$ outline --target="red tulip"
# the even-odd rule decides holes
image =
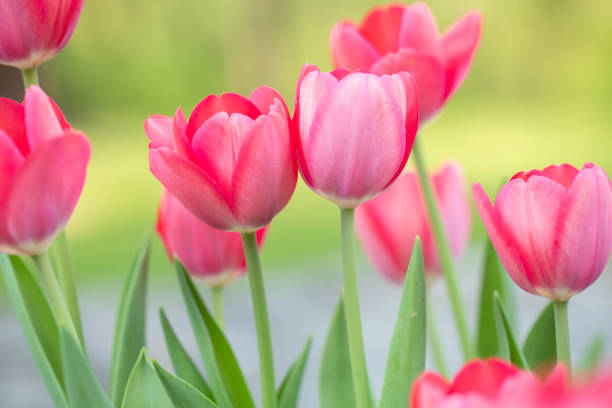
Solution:
[[[588,162],[580,171],[570,165],[550,166],[544,169],[518,173],[499,192],[493,206],[480,184],[474,184],[472,189],[475,203],[493,244],[504,266],[515,283],[528,292],[549,298],[555,301],[564,301],[585,289],[599,277],[608,260],[612,246],[612,190],[608,176],[600,167]]]
[[[27,89],[24,103],[20,104],[9,99],[0,98],[0,251],[11,254],[30,255],[39,254],[47,250],[57,233],[63,229],[72,214],[83,188],[90,151],[89,142],[82,133],[72,130],[57,106],[39,87],[33,86]]]
[[[292,195],[297,181],[297,170],[292,143],[288,110],[281,96],[273,88],[261,87],[253,92],[249,99],[233,93],[227,93],[220,96],[210,95],[196,106],[188,122],[179,107],[174,117],[152,116],[145,122],[145,131],[151,142],[149,146],[150,168],[155,177],[197,217],[214,228],[242,232],[254,231],[270,223],[273,217],[284,208]]]
[[[76,26],[80,15],[84,0],[1,0],[0,5],[0,63],[14,66],[23,69],[28,69],[40,65],[59,53],[68,42]]]
[[[409,6],[393,5],[386,7],[375,7],[366,15],[360,26],[356,27],[352,22],[344,21],[337,23],[332,29],[330,43],[332,57],[336,67],[352,70],[363,69],[378,74],[389,74],[407,71],[413,75],[419,88],[420,114],[421,121],[425,121],[432,116],[441,108],[448,98],[461,84],[466,77],[481,36],[482,18],[478,12],[469,12],[442,35],[440,35],[435,19],[427,5],[423,3],[415,3]]]
[[[206,284],[210,286],[223,286],[247,273],[241,237],[239,233],[218,230],[199,220],[174,197],[166,191],[163,191],[158,216],[157,229],[171,261],[176,256],[183,264],[189,273],[199,278]],[[267,226],[257,231],[256,236],[260,248],[267,230]]]
[[[413,244],[417,236],[421,237],[425,267],[430,277],[439,272],[440,267],[430,222],[418,176],[415,171],[407,171],[384,193],[358,207],[356,214],[356,222],[357,232],[367,254],[380,272],[392,281],[403,282],[410,259]],[[466,248],[469,240],[471,213],[465,187],[465,180],[462,169],[456,164],[450,162],[431,175],[431,179],[453,255],[460,258]]]
[[[300,172],[307,185],[317,193],[344,208],[352,208],[382,192],[399,176],[411,151],[418,124],[418,107],[416,87],[408,74],[402,74],[408,86],[404,86],[404,81],[400,75],[380,76],[364,73],[349,73],[344,70],[337,70],[331,73],[320,72],[316,66],[305,65],[300,76],[296,97],[294,121],[296,130],[296,142]]]

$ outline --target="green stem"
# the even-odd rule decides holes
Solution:
[[[23,79],[24,87],[26,89],[32,85],[39,85],[38,73],[36,67],[32,67],[34,68],[27,69],[23,69],[21,70]]]
[[[74,325],[64,299],[63,294],[57,281],[56,276],[51,266],[47,252],[41,254],[32,256],[34,262],[38,268],[44,282],[51,305],[58,323],[61,325],[65,325],[72,334],[78,339]]]
[[[223,286],[215,286],[211,288],[213,303],[213,311],[215,319],[219,327],[222,329],[224,328],[224,318],[223,295]]]
[[[427,328],[429,336],[429,340],[431,347],[435,365],[439,373],[446,378],[448,378],[448,370],[446,364],[437,329],[433,316],[434,314],[429,297],[427,296],[427,314],[426,318],[427,322]]]
[[[67,307],[77,332],[79,340],[84,347],[84,339],[80,313],[74,275],[70,258],[67,237],[64,229],[57,237],[52,247],[52,255],[56,269],[59,285],[63,293]]]
[[[427,174],[426,165],[420,147],[420,137],[417,136],[413,148],[413,155],[415,159],[417,170],[424,195],[435,239],[437,250],[440,260],[443,273],[446,281],[450,299],[456,323],[465,360],[469,360],[473,355],[465,313],[457,284],[450,248],[441,219],[440,213],[433,193],[431,183]]]
[[[347,323],[349,346],[349,350],[357,408],[369,408],[371,404],[369,385],[366,364],[360,309],[358,287],[355,263],[354,209],[341,209],[341,228],[342,250],[344,282],[345,310],[345,315]]]
[[[555,301],[553,303],[555,320],[556,342],[557,360],[565,365],[569,373],[571,373],[571,365],[570,342],[569,334],[568,313],[568,301]]]
[[[254,232],[241,233],[247,266],[250,287],[257,335],[260,364],[262,399],[262,404],[263,408],[276,408],[276,403],[274,369],[271,335],[267,305],[258,248]]]

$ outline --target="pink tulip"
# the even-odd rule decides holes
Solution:
[[[599,167],[588,162],[580,171],[570,165],[550,166],[544,169],[518,173],[499,192],[493,206],[480,184],[474,184],[472,189],[476,206],[502,263],[515,283],[528,292],[549,298],[555,301],[564,301],[585,289],[599,277],[608,260],[612,246],[612,191],[608,175]]]
[[[11,254],[36,255],[46,251],[54,238],[66,225],[77,203],[85,181],[86,168],[90,155],[90,144],[82,133],[72,130],[56,104],[36,85],[27,89],[24,103],[20,104],[9,99],[0,98],[0,251]]]
[[[241,237],[239,233],[235,232],[220,231],[199,220],[174,197],[166,191],[163,191],[158,216],[157,229],[171,261],[176,256],[183,264],[189,273],[199,278],[206,284],[210,286],[223,286],[247,273]],[[256,236],[258,244],[261,247],[268,227],[265,227],[257,231]]]
[[[384,191],[399,176],[411,151],[418,125],[418,104],[416,86],[407,74],[378,76],[366,73],[349,73],[343,69],[325,74],[312,65],[305,65],[300,75],[296,97],[294,121],[296,132],[296,142],[300,171],[306,184],[318,194],[345,208],[352,208]]]
[[[59,53],[68,42],[76,26],[80,15],[84,0],[1,0],[0,5],[0,63],[14,66],[23,69],[33,68],[45,62]]]
[[[351,21],[341,21],[334,26],[331,33],[330,44],[333,61],[336,67],[352,70],[364,69],[377,74],[389,74],[407,71],[413,75],[419,87],[420,113],[421,122],[427,120],[441,108],[449,97],[461,84],[466,77],[481,36],[482,18],[478,12],[470,12],[455,23],[444,35],[440,35],[435,19],[427,5],[423,3],[415,3],[409,6],[395,4],[387,7],[375,7],[365,17],[360,26],[356,27]]]
[[[407,171],[383,194],[359,206],[356,212],[356,222],[357,232],[367,254],[377,269],[385,276],[395,282],[403,282],[410,259],[413,244],[417,236],[421,237],[425,267],[430,278],[441,270],[428,214],[417,173],[413,171]],[[456,163],[448,163],[432,174],[431,179],[453,255],[458,258],[463,254],[469,241],[471,213],[465,187],[465,178],[462,170]]]
[[[198,218],[216,229],[244,232],[254,231],[270,223],[273,217],[284,208],[292,195],[297,181],[297,170],[291,137],[290,117],[282,97],[273,88],[261,87],[255,90],[248,99],[237,94],[227,93],[220,96],[210,95],[196,106],[188,122],[179,108],[173,118],[155,115],[145,121],[145,131],[150,140],[149,151],[150,168],[155,177],[186,207]]]

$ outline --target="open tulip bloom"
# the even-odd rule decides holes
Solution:
[[[471,214],[462,167],[454,161],[429,174],[416,134],[420,125],[437,113],[465,79],[481,37],[482,19],[478,12],[469,12],[441,35],[431,12],[423,3],[374,7],[359,26],[342,20],[332,28],[331,47],[335,70],[327,73],[305,63],[297,80],[293,117],[278,91],[262,85],[247,97],[234,93],[206,96],[186,118],[180,107],[173,116],[152,115],[145,121],[150,171],[163,187],[156,229],[175,270],[202,364],[194,363],[162,308],[160,320],[174,374],[163,367],[146,352],[147,281],[151,242],[148,238],[138,252],[121,290],[113,343],[108,393],[101,385],[87,356],[65,229],[83,189],[90,152],[88,139],[69,125],[59,107],[37,85],[36,67],[62,50],[75,28],[83,0],[0,0],[0,62],[22,68],[26,90],[23,104],[0,97],[0,272],[34,360],[55,408],[296,408],[311,346],[311,338],[280,381],[275,373],[271,331],[259,251],[269,226],[293,196],[299,172],[308,188],[340,208],[344,286],[324,344],[320,370],[319,395],[321,408],[607,408],[612,406],[612,367],[598,370],[602,345],[596,340],[579,370],[571,370],[567,301],[590,285],[603,273],[612,249],[612,185],[604,169],[588,162],[581,170],[567,164],[519,173],[500,189],[493,204],[479,183],[472,184],[472,197],[490,239],[486,243],[476,331],[469,330],[453,266],[469,244]],[[369,377],[366,363],[355,260],[355,225],[366,255],[383,276],[403,286],[383,378]],[[260,367],[261,405],[256,404],[223,326],[221,288],[246,274],[249,282]],[[427,280],[443,274],[463,354],[463,366],[454,376],[447,373],[428,302]],[[511,281],[527,292],[551,299],[521,342],[517,333]],[[438,372],[426,371],[427,331]],[[195,281],[212,288],[210,299],[202,299]],[[383,384],[377,396],[370,385],[370,379]],[[403,169],[412,155],[417,169]]]

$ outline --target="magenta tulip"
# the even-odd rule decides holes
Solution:
[[[581,292],[597,279],[608,261],[612,247],[612,190],[608,176],[600,167],[588,162],[580,171],[570,165],[550,166],[544,169],[518,173],[498,193],[493,206],[480,184],[474,184],[472,189],[475,203],[493,244],[504,266],[515,283],[528,292],[549,298],[554,301],[565,301],[575,294]]]
[[[210,95],[196,106],[188,122],[179,107],[174,117],[152,116],[145,122],[145,131],[151,142],[149,146],[150,169],[156,178],[186,207],[198,218],[216,229],[244,232],[254,231],[270,223],[273,217],[285,207],[293,193],[297,180],[297,168],[293,149],[289,113],[282,98],[273,88],[259,87],[248,98],[229,92],[220,96]]]
[[[247,273],[241,237],[239,233],[218,230],[199,220],[174,197],[165,190],[162,194],[158,216],[157,231],[165,247],[170,259],[178,258],[183,264],[188,272],[210,286],[216,287],[225,285]],[[261,247],[268,227],[264,227],[256,232],[258,246]]]
[[[419,88],[420,112],[421,121],[427,120],[441,108],[449,97],[461,84],[466,77],[481,36],[482,18],[478,12],[469,12],[442,35],[428,6],[423,3],[415,3],[409,6],[401,5],[393,5],[386,7],[375,7],[365,17],[360,26],[356,27],[352,22],[344,21],[337,23],[332,29],[330,43],[332,57],[336,67],[352,70],[363,69],[378,74],[389,74],[407,71],[413,75]]]
[[[66,225],[78,201],[85,181],[86,169],[90,156],[90,144],[83,134],[72,129],[55,103],[36,85],[27,89],[24,103],[20,104],[9,99],[0,98],[0,251],[11,254],[36,255],[46,251],[54,238]]]
[[[17,67],[23,69],[28,69],[38,66],[58,54],[68,42],[76,26],[80,15],[84,0],[1,0],[0,5],[0,63]]]
[[[417,236],[421,238],[425,266],[429,279],[440,272],[439,261],[428,214],[418,176],[415,171],[407,171],[386,191],[379,196],[359,206],[356,212],[356,225],[358,235],[366,253],[378,271],[391,280],[399,283],[403,282],[410,259],[413,244]],[[431,179],[453,255],[458,258],[464,253],[469,240],[471,220],[471,213],[466,193],[465,178],[462,170],[457,164],[448,163],[432,174]]]
[[[418,100],[416,86],[407,74],[378,76],[367,73],[349,73],[343,69],[328,73],[320,72],[316,66],[305,65],[300,76],[296,97],[294,121],[296,130],[296,143],[300,172],[307,185],[317,193],[344,208],[352,208],[384,191],[399,176],[411,151],[418,125]]]

